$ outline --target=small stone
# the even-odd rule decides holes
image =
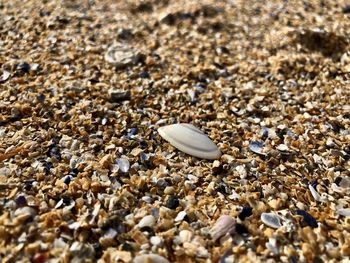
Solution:
[[[135,65],[144,60],[145,56],[138,50],[130,47],[126,45],[118,44],[111,46],[107,51],[105,55],[105,60],[109,63],[113,65],[118,69],[121,69],[126,67],[129,66]]]
[[[221,152],[218,148],[209,137],[204,134],[204,133],[194,126],[190,124],[180,123],[182,124],[176,124],[160,127],[158,130],[159,134],[174,147],[188,154],[199,158],[210,159],[217,159],[221,156]]]
[[[24,220],[30,218],[35,218],[33,217],[37,214],[36,213],[35,209],[31,207],[25,206],[26,207],[21,207],[15,210],[14,215],[16,217],[21,217],[23,221]]]
[[[252,211],[253,209],[250,207],[243,207],[243,208],[238,217],[243,221],[245,218],[251,216],[253,214]]]
[[[150,74],[146,71],[144,71],[139,74],[140,78],[150,78]]]
[[[346,14],[350,13],[350,5],[346,5],[342,8],[342,12],[345,14]]]
[[[272,228],[276,228],[276,229],[282,226],[279,216],[273,213],[262,213],[261,215],[261,219],[263,223]]]
[[[27,201],[25,196],[23,195],[19,195],[16,199],[16,204],[19,206],[23,206],[27,205]]]
[[[181,230],[179,233],[179,236],[181,243],[190,242],[193,236],[193,233],[190,231],[186,229],[185,230]]]
[[[184,211],[180,211],[177,215],[175,219],[175,222],[179,222],[183,220],[184,220],[184,219],[187,215],[188,214]]]
[[[312,217],[309,213],[303,210],[297,209],[299,210],[296,210],[297,215],[299,215],[303,217],[305,223],[309,226],[313,228],[317,228],[318,226],[316,219]]]
[[[165,186],[164,193],[164,194],[169,195],[176,193],[175,192],[175,188],[171,186],[167,186],[166,188]]]
[[[108,94],[111,101],[114,102],[118,102],[126,100],[130,100],[130,96],[131,94],[129,90],[124,90],[111,88],[111,89],[108,90]]]
[[[29,72],[31,67],[29,66],[31,65],[26,62],[24,62],[19,64],[18,64],[16,69],[19,71],[24,72],[22,73],[27,73]]]
[[[159,255],[155,254],[143,254],[145,255],[140,255],[136,256],[133,260],[133,263],[170,263],[167,259]]]
[[[175,196],[170,196],[167,201],[166,203],[166,207],[170,208],[171,209],[175,209],[179,206],[179,202],[178,198],[174,197]]]
[[[70,175],[66,175],[63,179],[63,182],[67,185],[69,185],[71,181],[72,178],[74,178]]]
[[[219,217],[212,229],[210,231],[211,236],[214,242],[220,238],[221,237],[227,234],[232,234],[235,230],[236,224],[236,220],[232,217],[227,215],[223,215]]]
[[[152,236],[150,239],[150,243],[155,246],[160,246],[162,243],[162,239],[160,237],[156,236]]]
[[[149,227],[151,227],[155,225],[156,221],[155,217],[152,215],[148,215],[144,217],[140,220],[140,221],[137,226],[140,228]]]
[[[288,146],[284,144],[279,144],[281,145],[278,145],[276,149],[280,151],[284,152],[289,150],[289,147]]]
[[[121,159],[117,159],[117,164],[119,168],[119,171],[123,173],[127,173],[128,172],[130,167],[130,163],[129,163],[128,159],[124,158],[119,158]]]

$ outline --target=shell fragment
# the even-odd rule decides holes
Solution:
[[[173,146],[182,151],[188,154],[199,158],[210,159],[217,159],[221,156],[221,152],[211,139],[200,130],[194,126],[190,124],[183,124],[176,124],[164,126],[159,128],[158,131],[161,136]]]

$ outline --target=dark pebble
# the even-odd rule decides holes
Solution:
[[[52,168],[53,168],[53,164],[50,162],[45,162],[43,166],[44,166],[44,171],[46,175],[49,175],[51,167]]]
[[[69,185],[71,181],[72,177],[71,175],[67,175],[63,178],[63,182],[67,185]]]
[[[243,235],[249,234],[249,231],[248,230],[244,225],[240,224],[236,224],[236,226],[235,230],[238,234]]]
[[[76,177],[78,175],[79,171],[77,168],[73,168],[73,170],[72,168],[69,174],[74,177]]]
[[[32,186],[32,182],[26,182],[24,185],[24,190],[29,191],[30,191],[33,185]]]
[[[24,73],[28,73],[30,70],[30,64],[26,63],[28,62],[24,62],[17,65],[17,70],[22,72]]]
[[[57,159],[57,160],[61,160],[60,148],[56,146],[53,145],[49,146],[49,148],[47,154],[48,157],[53,157]]]
[[[23,206],[27,205],[27,201],[24,195],[19,195],[16,199],[16,201],[15,199],[17,205],[19,206]]]
[[[338,186],[339,186],[341,181],[342,181],[342,177],[336,177],[334,181],[334,183]]]
[[[179,201],[176,197],[172,196],[171,195],[167,201],[166,206],[167,207],[170,209],[176,209],[179,205]]]
[[[316,219],[313,217],[307,212],[303,210],[298,210],[300,209],[296,210],[296,214],[302,216],[303,218],[305,223],[309,226],[313,228],[317,228],[318,226]]]
[[[350,5],[347,5],[342,8],[342,12],[346,14],[350,13]]]
[[[146,71],[144,71],[139,74],[140,78],[150,78],[150,74]]]
[[[252,208],[250,207],[243,207],[243,208],[238,217],[243,221],[245,218],[250,216],[254,213],[252,213]]]
[[[37,96],[38,101],[41,103],[43,103],[44,102],[46,97],[44,96],[46,95],[41,94]]]

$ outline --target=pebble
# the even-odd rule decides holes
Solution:
[[[118,159],[117,160],[117,164],[119,168],[119,171],[123,173],[127,173],[128,172],[130,167],[130,163],[129,163],[128,159],[124,158],[120,158]]]
[[[149,227],[151,227],[155,225],[156,221],[155,217],[152,215],[148,215],[144,217],[140,220],[140,221],[137,226],[140,228]]]
[[[312,217],[309,213],[303,210],[298,209],[297,211],[296,209],[296,213],[301,216],[302,216],[305,223],[309,226],[313,228],[317,228],[318,226],[316,219]]]
[[[218,219],[211,230],[210,229],[210,234],[214,242],[220,238],[221,237],[227,234],[231,234],[234,232],[236,225],[236,220],[232,217],[228,215],[223,215],[218,218]]]
[[[128,90],[116,89],[112,88],[108,90],[108,94],[111,101],[114,102],[118,102],[126,100],[129,100],[131,95],[130,91]]]
[[[25,218],[23,219],[32,218],[36,215],[36,213],[35,209],[31,207],[25,206],[26,207],[21,207],[16,209],[14,213],[14,216],[17,217],[19,216]]]
[[[31,67],[29,63],[25,62],[18,64],[16,69],[19,71],[24,72],[22,73],[27,73],[29,72]]]
[[[243,208],[238,217],[243,221],[245,218],[251,216],[253,214],[252,211],[253,209],[250,207],[243,207]]]
[[[273,213],[262,213],[261,215],[261,219],[263,223],[272,228],[276,228],[276,229],[282,226],[279,216]]]
[[[188,154],[199,158],[208,159],[217,159],[221,156],[221,152],[211,139],[207,136],[201,131],[197,128],[191,124],[180,123],[161,127],[158,130],[159,134],[174,147]]]
[[[184,211],[180,211],[177,215],[175,219],[174,218],[175,222],[177,222],[182,221],[186,216],[188,214]]]
[[[285,151],[289,151],[289,147],[288,146],[284,144],[279,144],[281,145],[278,145],[276,149],[283,152]]]
[[[178,198],[174,197],[175,196],[170,196],[167,201],[166,203],[166,207],[170,208],[171,209],[176,209],[179,205],[180,204]]]
[[[156,236],[152,236],[150,239],[150,243],[155,246],[160,246],[162,243],[162,239],[160,237]]]
[[[133,260],[133,263],[170,263],[167,259],[162,256],[155,254],[143,254],[145,255],[140,255],[136,256]]]
[[[110,46],[105,54],[105,60],[109,63],[116,67],[117,69],[121,69],[126,67],[128,66],[135,65],[142,61],[144,59],[144,55],[138,50],[130,47],[126,45],[118,44]]]
[[[25,196],[23,195],[19,195],[16,199],[16,204],[19,206],[23,206],[27,205],[27,200]]]

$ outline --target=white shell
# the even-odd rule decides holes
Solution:
[[[210,231],[211,236],[214,242],[221,237],[227,234],[228,233],[233,233],[234,229],[235,231],[236,224],[236,220],[232,217],[227,215],[223,215],[219,217],[212,229]]]
[[[342,208],[344,209],[338,209],[337,212],[339,215],[348,217],[349,215],[350,217],[350,208],[344,208],[346,209]]]
[[[281,221],[279,220],[281,220],[279,216],[273,213],[262,213],[261,216],[261,221],[266,225],[272,228],[276,228],[276,229],[282,226]]]
[[[150,227],[154,226],[154,225],[156,222],[156,220],[154,216],[152,215],[148,215],[144,217],[143,217],[138,224],[138,227],[141,228],[146,227]]]
[[[141,59],[143,55],[140,51],[129,47],[125,45],[117,44],[115,44],[108,48],[107,52],[105,54],[105,59],[108,63],[112,64],[117,68],[122,68],[130,65],[134,65],[138,63]]]
[[[139,255],[134,258],[133,261],[135,263],[169,263],[169,261],[165,258],[159,255],[155,254],[142,254],[144,255]]]
[[[321,201],[321,197],[314,187],[310,184],[308,185],[310,186],[308,186],[311,193],[311,194],[315,200],[319,202]]]
[[[220,151],[210,138],[197,128],[190,124],[181,123],[183,124],[176,124],[164,126],[159,128],[158,131],[161,136],[173,146],[182,151],[188,154],[199,158],[210,159],[218,159],[221,155]]]

